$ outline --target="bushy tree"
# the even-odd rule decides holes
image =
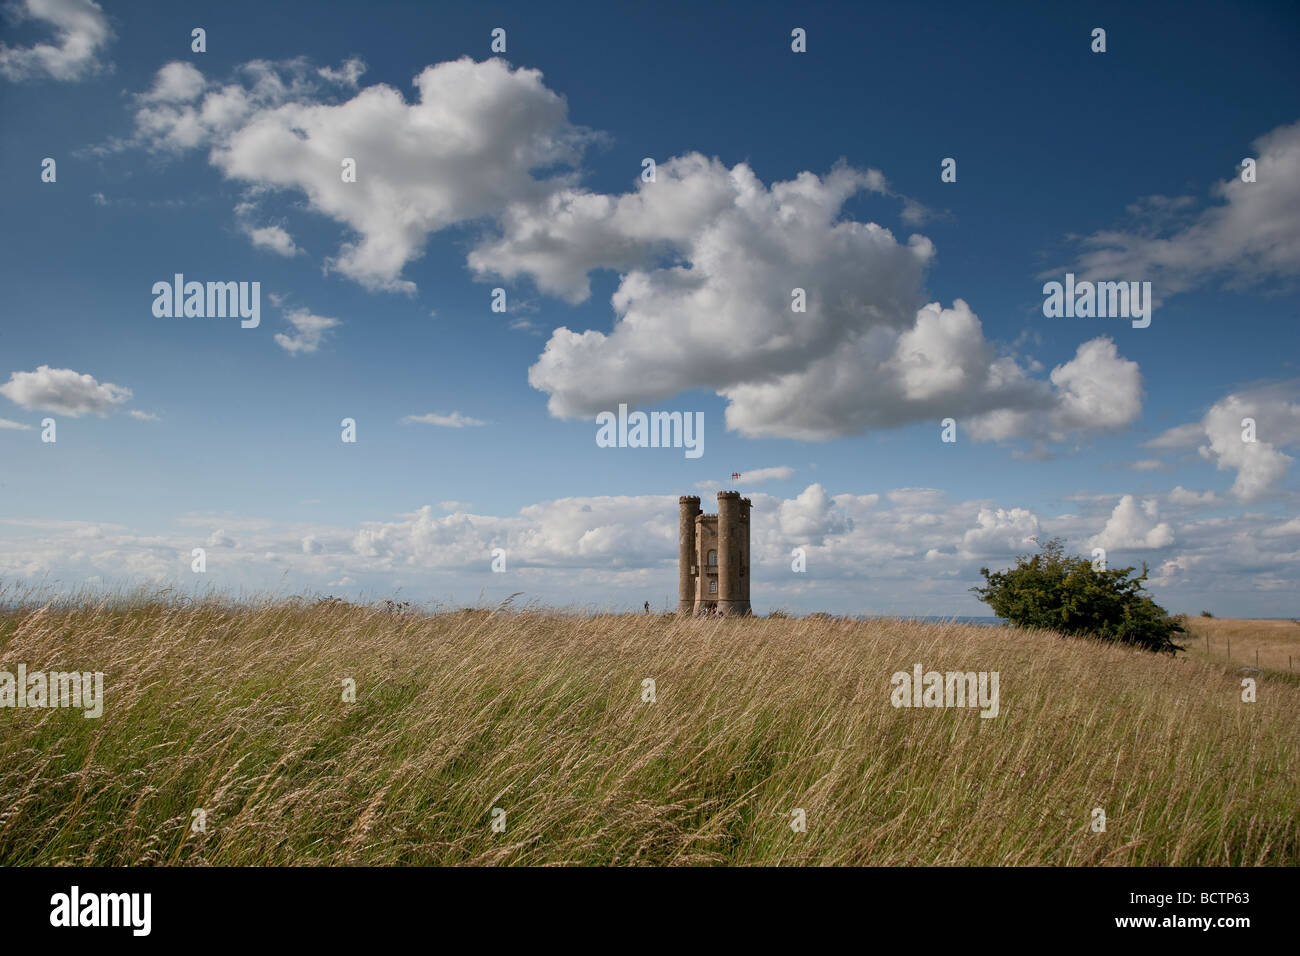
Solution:
[[[1141,574],[1133,576],[1134,568],[1098,570],[1086,558],[1066,555],[1060,538],[1041,543],[1039,554],[1019,556],[1015,568],[992,573],[986,568],[979,569],[986,586],[971,588],[1000,617],[1020,626],[1050,629],[1069,635],[1083,635],[1139,646],[1150,651],[1174,653],[1181,648],[1172,639],[1186,629],[1148,596],[1142,589],[1149,572],[1144,563]]]

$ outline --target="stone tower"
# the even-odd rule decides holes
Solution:
[[[679,497],[679,612],[702,613],[713,611],[725,615],[746,615],[751,613],[750,596],[750,514],[752,502],[734,490],[718,493],[718,513],[714,515],[702,514],[698,495]]]

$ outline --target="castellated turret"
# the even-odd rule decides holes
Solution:
[[[696,520],[701,512],[699,496],[680,496],[679,501],[679,612],[690,612],[694,610],[696,590],[696,580],[698,573],[696,548]]]
[[[679,612],[697,613],[715,612],[726,615],[746,615],[751,613],[750,594],[750,513],[753,503],[734,490],[718,493],[718,512],[715,516],[701,513],[699,496],[683,496],[679,498]]]

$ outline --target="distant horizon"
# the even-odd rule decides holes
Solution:
[[[92,589],[81,585],[81,590],[48,591],[35,594],[35,602],[118,597],[125,600],[137,598],[165,600],[170,593],[187,600],[227,602],[239,606],[278,602],[342,600],[363,607],[382,607],[388,603],[426,613],[449,613],[509,610],[517,613],[534,610],[582,615],[634,615],[646,613],[642,604],[597,606],[593,605],[554,605],[528,600],[526,594],[517,595],[517,600],[471,605],[459,601],[434,598],[417,599],[408,594],[394,593],[379,597],[360,595],[350,598],[324,593],[262,593],[228,594],[217,592],[191,592],[149,585],[136,585],[133,590]],[[780,607],[754,608],[753,616],[761,619],[780,613],[795,618],[824,614],[858,621],[879,620],[914,620],[927,622],[988,623],[1011,624],[1007,619],[990,614],[929,615],[875,612],[834,612],[816,609],[796,612]],[[10,611],[29,606],[34,602],[5,599],[7,589],[36,591],[36,586],[17,581],[0,579],[0,610]],[[1210,619],[1257,621],[1298,621],[1300,614],[1269,617],[1250,617],[1212,613]],[[651,603],[650,613],[657,615],[678,613],[675,599],[670,606]],[[1189,619],[1203,617],[1201,613],[1168,608],[1170,615],[1183,615]]]

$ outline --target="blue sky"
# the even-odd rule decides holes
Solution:
[[[1296,271],[1300,271],[1300,14],[1292,4],[1062,5],[658,5],[631,13],[605,5],[212,5],[24,0],[0,29],[0,147],[5,305],[0,325],[0,578],[76,587],[148,583],[470,602],[517,592],[546,603],[668,604],[675,586],[675,496],[737,485],[755,498],[755,608],[922,614],[980,614],[966,588],[1046,535],[1061,534],[1077,552],[1103,546],[1111,564],[1151,564],[1155,597],[1176,611],[1295,616],[1300,543],[1294,458],[1300,442]],[[1157,306],[1147,329],[1120,318],[1045,318],[1043,283],[1063,275],[1150,283]],[[704,413],[706,451],[596,447],[594,415],[619,404]],[[260,281],[262,322],[153,315],[151,286],[179,272],[196,281]],[[340,181],[342,157],[358,159],[357,183]],[[807,289],[807,313],[790,311],[792,287]],[[809,553],[807,573],[789,570],[794,547]],[[357,443],[340,441],[341,419],[356,419]],[[957,442],[939,441],[943,417],[957,421]],[[1257,441],[1242,442],[1240,419],[1256,419]],[[507,551],[507,571],[490,571],[492,548]],[[1244,157],[1258,160],[1256,182],[1240,180]],[[940,181],[943,158],[956,159],[956,182]],[[793,28],[806,30],[807,52],[791,51]],[[644,157],[658,163],[655,183],[641,182]],[[507,31],[504,54],[489,49],[495,27]],[[493,288],[506,290],[506,313],[490,309]],[[191,572],[194,547],[206,550],[205,574]],[[192,28],[206,30],[206,52],[191,50]],[[42,442],[42,419],[56,420],[57,441]],[[43,158],[56,159],[56,181],[41,181]],[[1106,52],[1091,51],[1095,27],[1106,29]]]

